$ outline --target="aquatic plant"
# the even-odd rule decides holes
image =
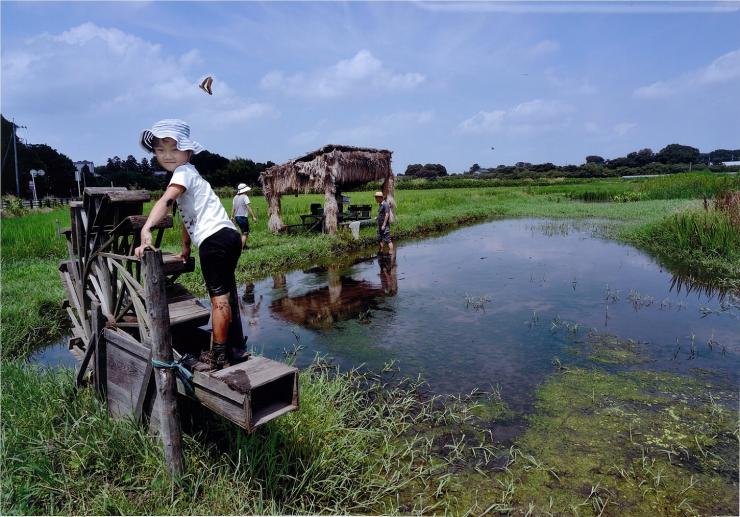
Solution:
[[[485,310],[485,304],[490,302],[491,298],[487,296],[472,296],[466,293],[465,296],[466,307],[471,307],[476,310]]]
[[[655,301],[654,297],[647,295],[643,295],[638,291],[634,289],[631,289],[627,298],[630,302],[635,310],[645,307],[651,306]]]

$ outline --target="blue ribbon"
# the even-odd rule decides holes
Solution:
[[[154,359],[152,359],[151,363],[154,368],[165,369],[173,369],[175,373],[180,379],[186,391],[189,395],[194,396],[194,389],[192,383],[193,374],[188,370],[179,362],[174,361],[170,362],[165,362]]]

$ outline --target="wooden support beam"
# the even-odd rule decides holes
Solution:
[[[107,371],[106,342],[103,336],[103,329],[105,328],[106,320],[101,307],[100,303],[94,302],[91,309],[91,321],[92,339],[95,343],[95,380],[96,390],[103,400],[107,400]]]
[[[145,282],[145,298],[147,302],[147,312],[149,317],[152,347],[152,359],[169,365],[173,360],[172,341],[161,250],[145,250],[143,258],[143,270]],[[164,445],[165,459],[172,477],[178,477],[184,473],[183,446],[178,407],[176,398],[177,390],[174,370],[169,368],[155,368],[155,378],[158,400],[160,431],[160,437]]]

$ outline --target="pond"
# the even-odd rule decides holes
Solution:
[[[444,235],[399,245],[394,256],[355,258],[344,264],[321,265],[302,271],[295,271],[240,286],[243,323],[251,349],[278,360],[298,346],[297,366],[308,366],[316,354],[331,357],[342,369],[362,365],[375,370],[394,360],[404,376],[421,376],[435,393],[461,393],[497,387],[513,409],[525,409],[535,388],[552,369],[554,357],[571,362],[580,360],[573,345],[592,332],[612,334],[639,344],[648,362],[638,367],[684,372],[697,369],[712,370],[736,385],[740,354],[740,298],[705,288],[694,288],[659,265],[654,259],[632,247],[599,237],[599,221],[557,221],[519,219],[501,220],[460,229]],[[33,361],[48,364],[73,364],[63,346],[54,346],[33,357]]]

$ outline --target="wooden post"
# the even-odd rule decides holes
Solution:
[[[166,363],[172,363],[173,357],[169,312],[166,295],[162,255],[161,251],[146,249],[142,260],[145,283],[145,301],[151,324],[152,359]],[[160,436],[163,443],[166,463],[172,476],[177,477],[183,474],[184,467],[182,435],[176,397],[177,391],[174,370],[169,368],[154,368],[159,410]]]
[[[324,232],[332,235],[336,234],[337,228],[337,212],[338,208],[337,204],[337,200],[335,196],[336,191],[334,185],[328,185],[325,192],[324,215]]]
[[[107,400],[107,364],[105,340],[103,333],[106,321],[100,303],[94,301],[91,308],[91,344],[94,343],[95,363],[94,369],[96,390],[104,401]]]
[[[280,194],[272,193],[266,191],[265,195],[268,205],[268,227],[272,233],[279,233],[285,226],[280,216],[281,204],[281,198]]]

